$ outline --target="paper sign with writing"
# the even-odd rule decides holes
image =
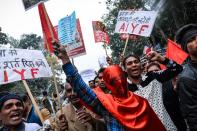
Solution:
[[[62,45],[71,44],[75,42],[76,28],[76,18],[75,11],[70,15],[65,17],[59,20],[58,25],[58,37]]]
[[[142,36],[149,37],[151,33],[156,19],[157,13],[154,11],[119,11],[118,18],[117,17],[117,22],[115,30],[116,33],[125,33],[138,35]]]
[[[16,81],[27,79],[32,79],[42,77],[48,77],[52,76],[52,73],[50,68],[44,56],[41,51],[35,50],[17,49],[4,49],[0,48],[0,84],[4,84]]]

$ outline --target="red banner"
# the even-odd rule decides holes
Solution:
[[[107,34],[105,26],[102,22],[98,21],[92,21],[92,23],[94,34],[94,38],[96,43],[99,42],[104,42],[108,44],[110,43],[110,40],[108,34]]]
[[[38,6],[39,13],[41,22],[42,29],[43,31],[43,35],[45,42],[45,48],[51,52],[52,54],[53,52],[52,40],[57,39],[58,41],[58,37],[57,34],[54,29],[52,24],[49,18],[45,8],[44,3],[40,3]]]

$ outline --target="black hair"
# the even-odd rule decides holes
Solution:
[[[71,79],[73,78],[67,77],[66,80],[67,83],[71,84]]]
[[[181,45],[182,49],[187,52],[188,52],[187,48],[187,44],[189,40],[197,36],[197,24],[189,24],[185,25],[179,29],[176,33],[175,38],[174,38],[177,43]]]
[[[61,84],[60,87],[62,89],[64,89],[64,85]]]
[[[95,81],[93,80],[89,80],[88,83],[93,82]]]
[[[16,92],[16,95],[20,96],[23,101],[24,102],[28,102],[26,101],[31,99],[30,98],[27,92],[24,93]]]
[[[130,54],[124,58],[123,63],[123,65],[124,69],[126,65],[125,64],[127,63],[125,63],[128,58],[132,57],[136,58],[140,63],[140,59],[139,56],[132,54]]]
[[[98,75],[100,73],[103,73],[106,68],[102,68],[104,67],[100,68],[98,71]]]
[[[44,91],[42,92],[43,96],[47,96],[47,91]]]
[[[96,84],[96,79],[98,78],[98,74],[94,79],[93,82],[94,80],[94,84]]]
[[[150,67],[155,66],[157,66],[161,71],[161,68],[159,64],[160,63],[152,62],[148,64],[147,67],[147,71]]]

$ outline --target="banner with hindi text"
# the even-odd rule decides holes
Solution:
[[[50,68],[44,56],[41,51],[37,50],[17,49],[0,49],[0,85],[21,80],[38,78],[41,77],[51,77],[52,75],[52,73]]]
[[[117,19],[117,23],[115,28],[115,32],[118,33],[122,33],[133,34],[141,36],[149,37],[151,33],[154,26],[155,20],[156,20],[157,12],[153,11],[119,11],[118,17]]]

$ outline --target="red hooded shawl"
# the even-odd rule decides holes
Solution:
[[[98,98],[104,107],[129,131],[166,131],[165,127],[163,125],[153,110],[148,103],[147,100],[141,97],[134,94],[130,91],[128,91],[127,86],[126,78],[123,73],[122,69],[118,66],[108,66],[103,73],[103,78],[108,89],[111,90],[112,94],[105,94],[102,90],[98,90],[98,89],[94,90]]]

